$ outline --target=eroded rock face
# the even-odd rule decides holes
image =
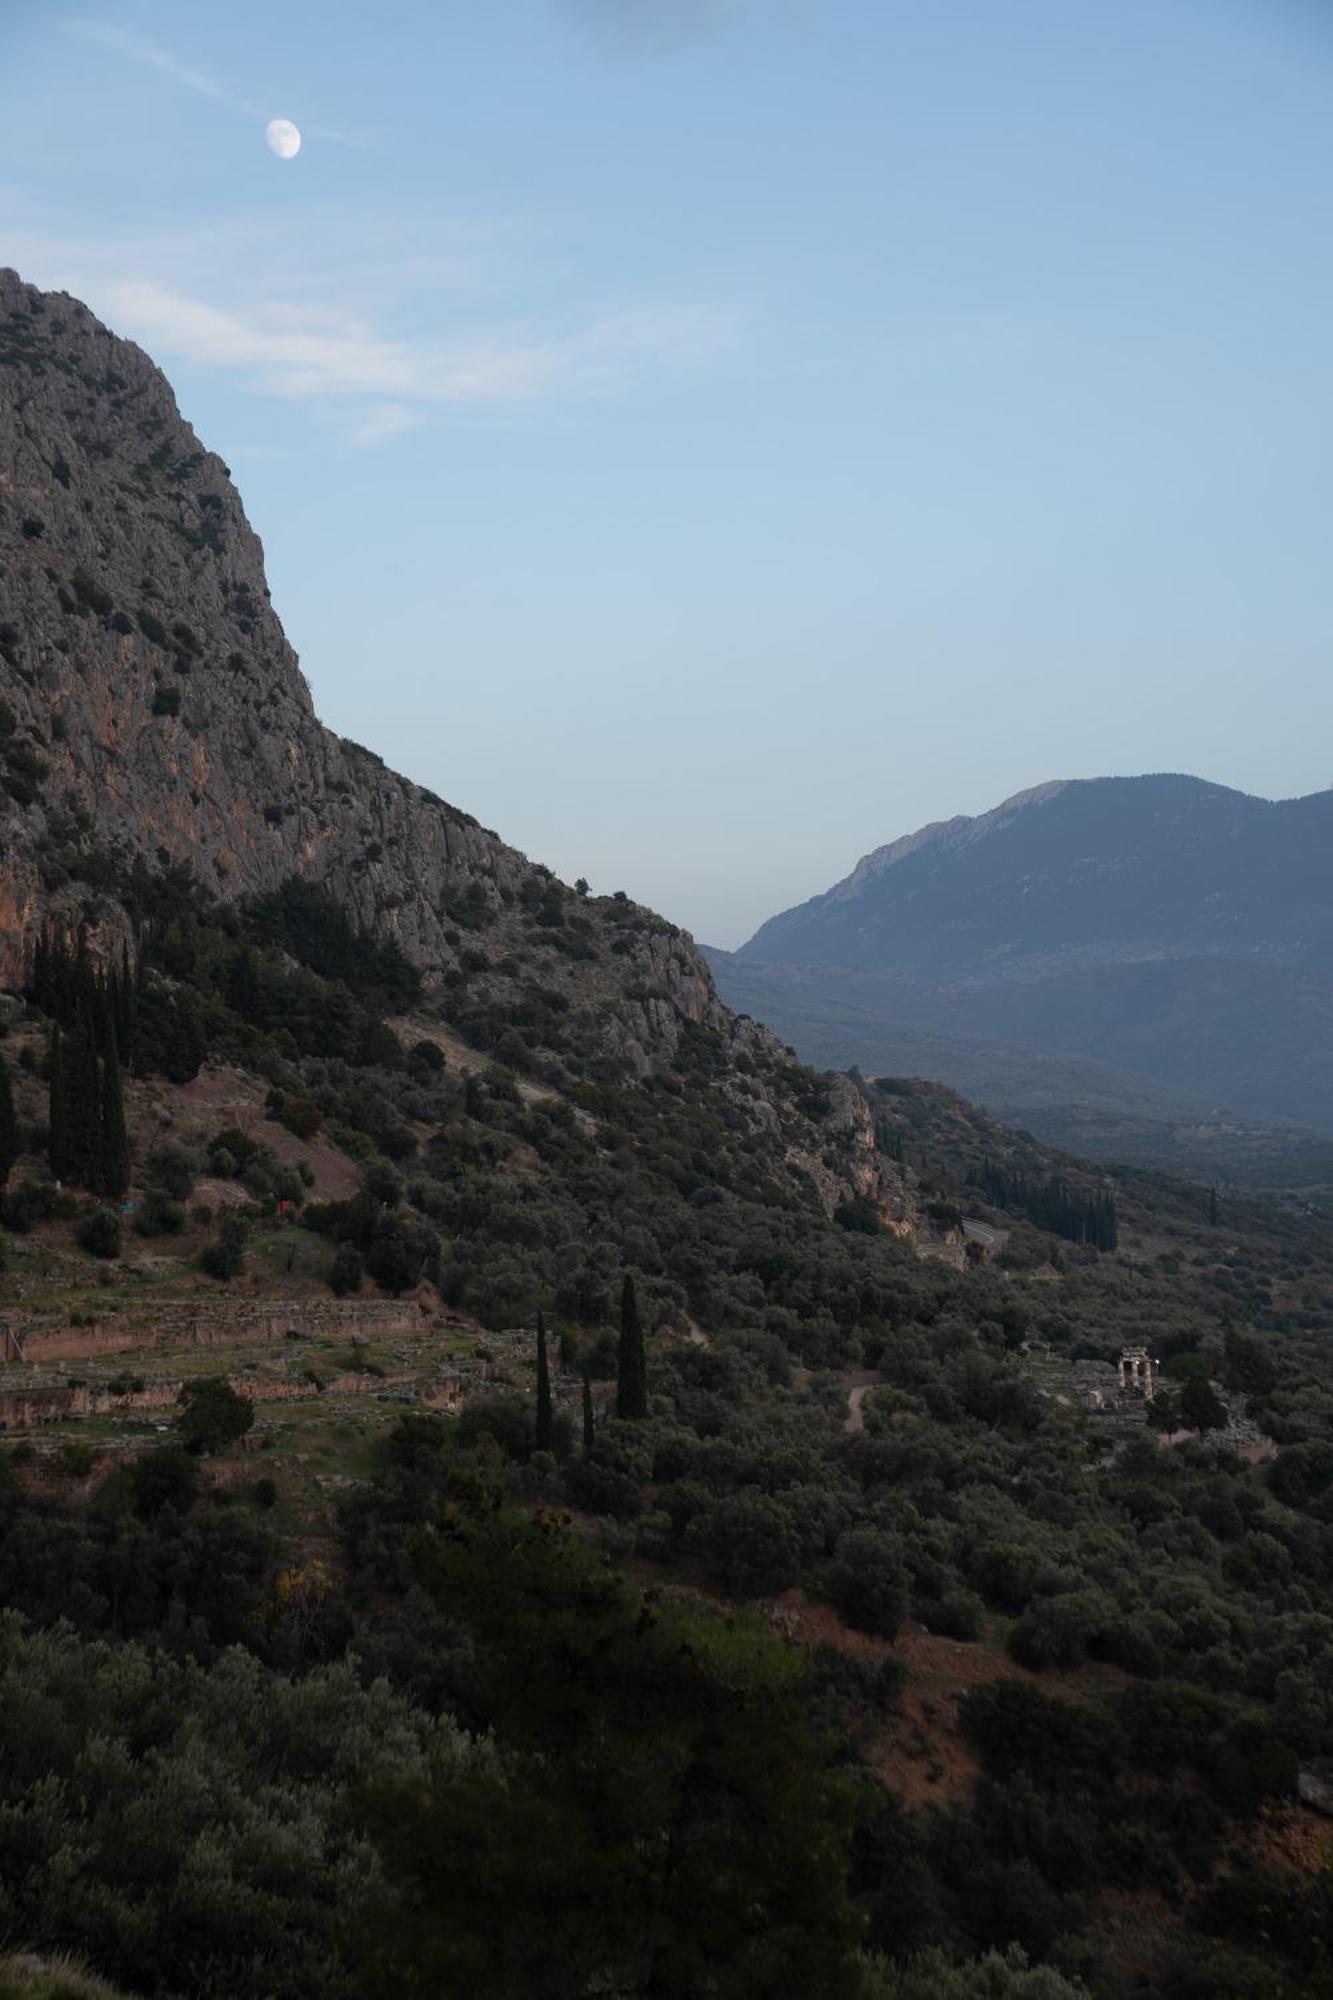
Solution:
[[[4,270],[0,287],[0,986],[17,986],[41,926],[55,914],[113,942],[125,927],[115,872],[131,861],[187,864],[204,890],[227,902],[266,891],[295,874],[323,885],[362,927],[395,939],[432,984],[466,979],[469,996],[504,1012],[538,983],[594,1025],[599,1049],[640,1077],[673,1058],[691,1025],[716,1032],[729,1052],[715,1083],[766,1135],[796,1149],[827,1207],[841,1186],[864,1193],[888,1168],[874,1160],[868,1117],[840,1096],[830,1125],[798,1115],[782,1082],[791,1055],[768,1031],[722,1007],[703,959],[685,934],[624,898],[581,898],[470,818],[323,727],[269,597],[261,551],[225,465],[199,443],[157,366],[68,295],[41,293]]]
[[[269,889],[295,873],[325,884],[361,925],[395,937],[414,961],[436,977],[458,964],[461,926],[446,905],[476,901],[492,921],[467,947],[499,960],[531,919],[502,920],[539,872],[493,834],[318,723],[306,683],[269,600],[261,549],[223,462],[203,448],[154,363],[67,295],[43,294],[0,272],[0,584],[5,874],[0,890],[0,976],[12,983],[48,908],[88,901],[88,872],[66,867],[90,843],[106,853],[187,863],[205,889],[226,900]],[[677,1018],[718,1023],[724,1018],[706,969],[687,941],[661,923],[637,926],[619,985],[648,995],[625,1002],[619,1027],[627,1054],[670,1038]]]
[[[61,857],[87,832],[104,851],[189,863],[202,885],[226,900],[272,886],[295,872],[329,884],[363,924],[396,935],[418,963],[436,970],[453,962],[442,901],[475,885],[492,900],[531,873],[522,856],[318,723],[304,678],[268,597],[261,550],[223,462],[205,450],[178,410],[166,378],[137,347],[110,334],[79,301],[35,291],[0,272],[0,640],[3,657],[6,876],[0,913],[5,978],[16,976],[19,950],[60,883]]]

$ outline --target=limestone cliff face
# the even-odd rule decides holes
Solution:
[[[526,887],[533,902],[549,878],[491,833],[317,722],[308,688],[269,599],[260,547],[224,464],[200,444],[161,373],[137,347],[110,334],[79,301],[41,293],[0,271],[0,690],[0,745],[5,871],[0,893],[0,975],[12,983],[45,909],[87,900],[86,875],[65,867],[81,848],[188,863],[202,885],[225,901],[263,890],[296,873],[326,885],[362,926],[391,935],[435,979],[456,967],[462,947],[503,959],[524,919],[503,921]],[[686,940],[660,922],[637,929],[618,986],[651,991],[653,1002],[626,1002],[618,1028],[627,1052],[671,1036],[676,1019],[723,1021],[707,970]],[[484,937],[449,914],[449,903],[486,920]]]
[[[60,851],[87,829],[103,849],[187,862],[205,887],[228,901],[299,873],[331,885],[364,925],[392,932],[423,967],[449,967],[443,898],[474,888],[493,901],[532,872],[522,856],[318,723],[307,686],[268,597],[261,550],[223,463],[199,444],[161,373],[137,347],[114,336],[73,298],[42,294],[0,271],[0,629],[8,752],[5,903],[0,912],[6,975],[13,978],[20,942],[59,883]]]
[[[808,1160],[826,1206],[841,1186],[864,1192],[875,1171],[867,1134],[846,1105],[825,1129],[797,1116],[776,1079],[791,1066],[789,1053],[764,1028],[725,1009],[690,938],[624,898],[581,898],[470,818],[323,727],[269,597],[262,554],[225,465],[199,443],[157,366],[68,295],[42,293],[0,270],[0,987],[18,984],[39,928],[52,913],[113,933],[124,921],[115,896],[116,865],[186,863],[205,891],[230,902],[301,876],[323,885],[362,927],[394,938],[433,984],[504,1012],[539,985],[594,1025],[599,1049],[634,1075],[670,1061],[691,1024],[724,1040],[728,1064],[717,1081],[747,1118]]]

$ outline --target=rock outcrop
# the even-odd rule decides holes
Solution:
[[[5,708],[0,717],[6,872],[0,907],[0,976],[12,984],[46,910],[89,903],[88,855],[187,864],[204,889],[229,902],[299,875],[328,887],[361,927],[390,936],[434,979],[456,967],[463,947],[501,960],[530,912],[505,923],[523,895],[539,904],[552,879],[470,818],[318,723],[306,682],[269,599],[261,549],[223,462],[200,445],[157,366],[70,297],[42,293],[0,272],[0,637]],[[621,985],[652,996],[625,1007],[619,1029],[627,1050],[670,1039],[676,1019],[723,1022],[707,968],[677,931],[641,913]]]
[[[789,1051],[763,1028],[721,1005],[706,964],[687,935],[627,899],[582,897],[462,812],[324,727],[270,600],[261,550],[224,463],[199,442],[154,362],[66,294],[45,294],[0,271],[0,986],[18,986],[40,930],[51,917],[111,938],[126,927],[120,886],[132,865],[188,867],[203,892],[227,903],[272,890],[293,875],[321,884],[363,929],[394,939],[433,987],[457,989],[502,1016],[535,989],[586,1019],[601,1054],[641,1077],[673,1058],[690,1027],[718,1036],[727,1053],[717,1082],[756,1127],[793,1144]],[[863,1104],[860,1125],[843,1105],[835,1129],[796,1119],[798,1152],[816,1153],[838,1182],[862,1192],[877,1173]],[[906,1196],[883,1162],[885,1204],[904,1211]]]

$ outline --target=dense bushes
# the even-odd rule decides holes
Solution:
[[[368,1783],[447,1787],[488,1766],[487,1752],[379,1687],[363,1688],[349,1667],[326,1666],[293,1683],[237,1650],[207,1668],[176,1662],[137,1644],[113,1646],[81,1640],[72,1632],[33,1633],[12,1613],[0,1614],[0,1931],[11,1937],[69,1942],[136,1994],[192,1993],[229,2000],[239,1992],[278,1992],[297,2000],[326,2000],[356,1991],[349,1974],[354,1928],[374,1925],[386,1897],[375,1852],[350,1807]]]

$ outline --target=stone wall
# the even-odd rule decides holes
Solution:
[[[411,1331],[420,1325],[422,1315],[436,1311],[431,1301],[408,1299],[299,1300],[246,1308],[165,1306],[153,1314],[114,1315],[79,1326],[57,1315],[21,1309],[9,1310],[0,1321],[0,1358],[36,1363],[71,1360],[89,1360],[163,1348],[273,1342],[289,1338],[334,1338],[371,1340]]]
[[[26,1431],[51,1422],[74,1420],[110,1413],[174,1409],[179,1405],[185,1382],[180,1377],[147,1382],[140,1388],[121,1391],[89,1384],[34,1384],[0,1389],[0,1432]],[[300,1376],[277,1373],[235,1373],[226,1377],[234,1389],[253,1403],[304,1401],[326,1395],[334,1397],[400,1391],[412,1385],[415,1379],[409,1371],[382,1375],[349,1369],[322,1387]],[[428,1390],[420,1399],[431,1407],[453,1407],[459,1400],[456,1383],[454,1395],[436,1401]]]

